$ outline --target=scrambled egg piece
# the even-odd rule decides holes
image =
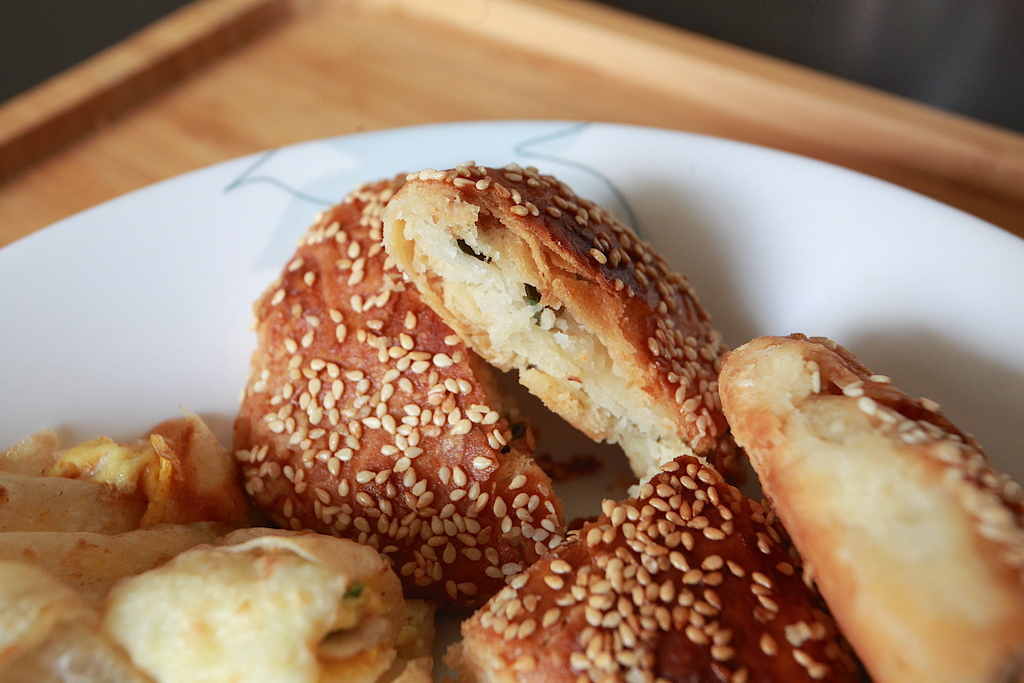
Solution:
[[[141,524],[146,525],[153,523],[170,498],[175,458],[163,437],[153,434],[148,442],[142,442],[132,445],[121,445],[106,437],[100,437],[67,449],[46,474],[52,476],[89,480],[98,483],[111,485],[120,492],[128,494],[138,491],[150,502]]]

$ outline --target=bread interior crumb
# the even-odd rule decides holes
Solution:
[[[402,239],[392,241],[392,247],[407,249],[403,262],[428,279],[428,289],[441,298],[443,307],[458,321],[468,343],[502,370],[518,370],[521,383],[562,416],[578,416],[569,420],[595,440],[621,444],[638,476],[644,479],[656,472],[660,464],[692,450],[645,397],[641,388],[629,386],[625,373],[617,368],[612,355],[599,336],[586,328],[560,300],[556,291],[544,290],[538,283],[550,280],[540,271],[560,268],[554,253],[533,254],[529,245],[480,207],[451,196],[442,203],[408,202],[391,228],[402,233]]]

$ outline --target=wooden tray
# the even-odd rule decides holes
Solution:
[[[747,141],[829,161],[903,185],[962,209],[1024,237],[1024,136],[946,113],[583,0],[201,0],[0,108],[0,247],[61,218],[134,189],[198,167],[251,152],[315,138],[411,124],[482,119],[564,119],[621,122],[685,130]]]

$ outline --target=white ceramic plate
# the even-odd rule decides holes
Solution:
[[[363,181],[428,167],[445,168],[470,159],[490,165],[518,162],[561,177],[582,195],[607,205],[658,247],[693,283],[731,346],[759,335],[798,332],[835,338],[907,392],[937,400],[955,423],[976,435],[998,467],[1024,482],[1024,241],[964,213],[876,179],[808,159],[730,141],[668,131],[612,125],[557,122],[492,122],[416,127],[315,141],[234,160],[160,183],[76,215],[0,251],[0,450],[42,427],[56,427],[67,443],[101,434],[128,439],[186,407],[208,419],[226,445],[254,340],[248,329],[251,302],[277,274],[315,213]],[[623,468],[608,467],[599,476],[607,486],[575,483],[566,488],[571,513],[593,512],[593,498],[621,488]],[[557,450],[580,450],[586,443],[555,444]]]

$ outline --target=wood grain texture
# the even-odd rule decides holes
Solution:
[[[11,169],[0,188],[0,246],[64,217],[134,189],[206,165],[259,150],[322,137],[415,124],[465,120],[566,119],[628,123],[696,132],[756,143],[840,164],[917,190],[1024,236],[1024,136],[949,114],[583,0],[200,0],[193,11],[208,12],[207,30],[169,31],[167,46],[148,66],[144,55],[127,74],[161,73],[160,59],[185,60],[154,86],[109,84],[122,100],[78,110],[54,94],[76,73],[100,73],[90,61],[32,92],[35,103],[16,100],[0,109],[0,166]],[[32,156],[10,143],[12,127],[43,129],[63,115],[69,131],[58,150]],[[230,54],[212,48],[237,35]],[[138,47],[130,39],[113,50]],[[166,22],[152,31],[168,31]]]
[[[661,93],[663,100],[690,104],[694,112],[706,112],[717,118],[712,133],[819,158],[893,181],[952,203],[976,206],[969,198],[1005,200],[1012,208],[1008,216],[1021,222],[1006,224],[1024,235],[1024,217],[1016,211],[1024,204],[1024,136],[749,51],[601,6],[561,0],[536,0],[482,3],[478,0],[454,0],[443,3],[418,3],[413,0],[392,0],[396,4],[427,17],[469,27],[483,35],[570,63],[597,69],[610,79],[625,80]],[[995,208],[988,220],[996,220],[1001,211]]]
[[[158,22],[9,102],[0,111],[0,180],[16,174],[26,166],[44,157],[86,133],[95,126],[112,119],[217,58],[230,52],[270,27],[285,15],[289,8],[288,0],[198,0]]]

